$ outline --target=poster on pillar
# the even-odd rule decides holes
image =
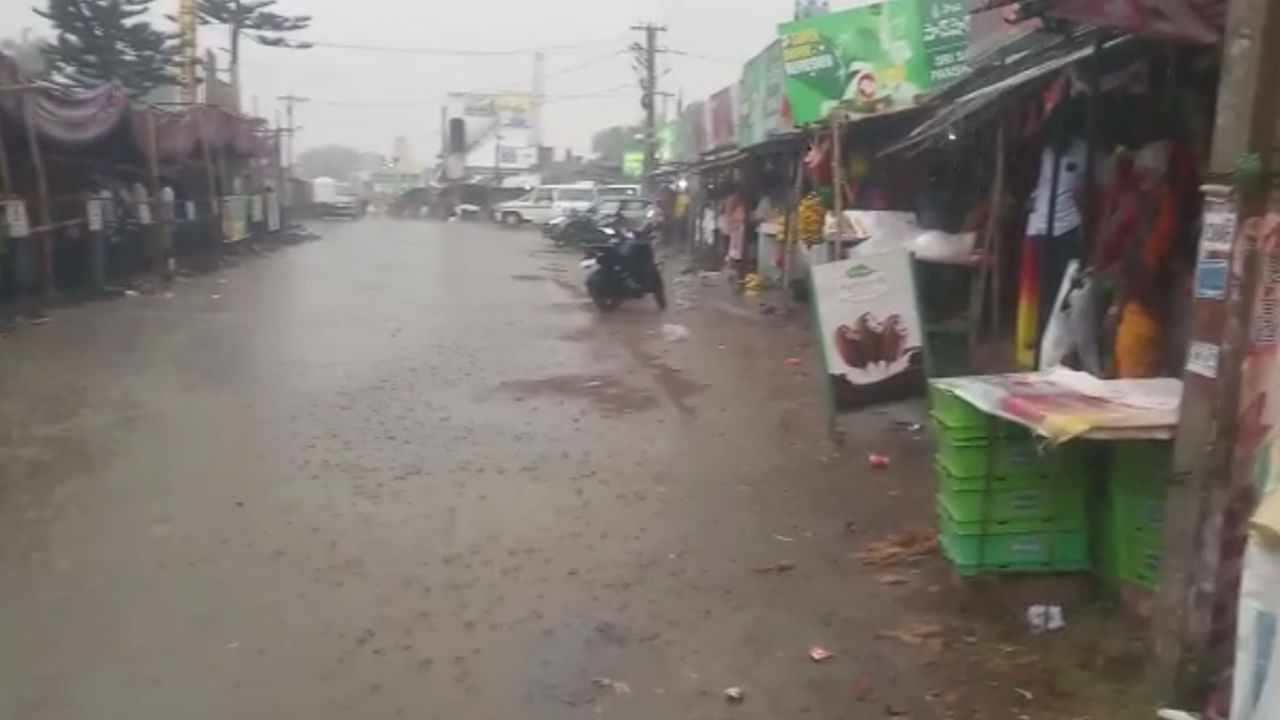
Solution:
[[[929,93],[969,73],[970,6],[968,0],[888,0],[778,26],[786,78],[786,92],[795,124],[802,125],[821,121],[837,107],[862,116],[896,111],[920,105]]]
[[[916,309],[914,286],[906,244],[840,261],[815,265],[811,269],[817,329],[833,408],[838,413],[901,399],[922,392],[924,384],[922,337]]]

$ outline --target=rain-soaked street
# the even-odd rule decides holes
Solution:
[[[30,720],[253,720],[367,718],[882,718],[888,712],[933,719],[928,672],[908,646],[876,639],[877,632],[909,621],[922,586],[884,587],[852,557],[864,543],[899,527],[895,507],[929,501],[930,485],[894,487],[905,478],[928,478],[928,451],[890,434],[890,417],[869,412],[866,437],[851,437],[841,458],[824,439],[823,413],[803,318],[783,321],[698,300],[696,275],[672,284],[679,305],[662,315],[649,300],[600,316],[582,296],[574,256],[552,252],[536,234],[487,226],[367,220],[319,227],[320,239],[185,281],[164,292],[59,310],[51,322],[0,339],[0,718]],[[895,454],[895,472],[877,475],[852,459],[870,448]],[[808,659],[813,644],[837,653],[824,664]],[[723,690],[744,687],[745,702],[726,703]],[[795,564],[789,572],[756,572],[776,562]],[[688,328],[678,340],[664,322]]]

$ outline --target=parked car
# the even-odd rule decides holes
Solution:
[[[606,197],[597,202],[592,208],[590,212],[595,215],[599,222],[605,222],[608,218],[620,214],[624,219],[629,227],[638,228],[642,226],[653,203],[647,199],[639,197]]]
[[[543,235],[554,241],[558,245],[579,245],[598,238],[600,226],[614,225],[620,215],[623,226],[633,229],[643,227],[654,204],[648,199],[636,197],[612,197],[599,200],[584,212],[567,214],[554,218],[543,226]]]
[[[617,184],[615,185],[604,185],[598,187],[598,194],[600,198],[611,197],[641,197],[643,194],[643,189],[641,185],[631,184]]]
[[[588,185],[548,185],[535,188],[519,199],[499,203],[493,207],[493,220],[509,225],[519,225],[525,223],[544,225],[553,218],[569,214],[572,211],[586,211],[597,199],[596,187]]]

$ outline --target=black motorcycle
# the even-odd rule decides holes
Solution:
[[[647,294],[652,294],[659,308],[666,309],[665,287],[650,244],[647,237],[638,237],[636,232],[626,228],[624,223],[619,222],[601,229],[611,239],[607,242],[584,245],[587,255],[581,265],[589,270],[586,286],[589,295],[596,306],[603,311],[613,311],[627,298],[640,298]],[[638,232],[650,233],[652,229],[647,228]]]
[[[551,225],[547,235],[557,247],[574,246],[583,246],[594,243],[601,243],[610,239],[602,230],[596,218],[590,213],[579,212],[568,215]]]

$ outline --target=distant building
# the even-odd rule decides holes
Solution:
[[[448,133],[455,120],[460,118],[465,129],[463,162],[467,176],[493,178],[529,174],[538,168],[540,157],[537,126],[539,109],[537,98],[527,93],[485,94],[456,93],[450,96],[445,112],[444,133]],[[445,136],[444,146],[449,146],[449,138]]]

